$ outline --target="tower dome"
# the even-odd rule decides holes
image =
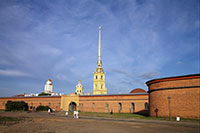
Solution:
[[[81,80],[79,80],[78,84],[76,86],[76,94],[81,95],[83,95],[83,85],[81,84]]]
[[[129,93],[147,93],[144,89],[138,88],[136,88],[134,89]]]
[[[80,88],[84,86],[81,84],[81,80],[78,81],[80,82],[76,85],[76,89],[78,86]]]

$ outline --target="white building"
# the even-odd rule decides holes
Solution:
[[[50,79],[48,79],[45,85],[44,89],[44,93],[53,93],[53,87],[52,80]]]

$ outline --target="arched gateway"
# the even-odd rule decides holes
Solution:
[[[75,102],[71,102],[69,105],[69,112],[72,112],[77,109],[77,104]]]

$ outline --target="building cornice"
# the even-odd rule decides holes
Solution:
[[[200,74],[193,74],[189,75],[185,75],[179,76],[170,77],[155,79],[151,80],[146,82],[147,86],[148,86],[155,83],[164,82],[170,81],[181,80],[191,79],[200,78]]]
[[[103,95],[105,94],[93,95],[82,95],[79,97],[106,97],[119,96],[134,96],[132,95],[139,96],[145,96],[149,94],[147,93],[132,93],[130,94],[109,94]]]
[[[162,88],[150,90],[147,92],[150,93],[155,91],[166,90],[170,90],[181,89],[194,88],[200,88],[200,86],[185,86],[181,87],[176,87]]]
[[[0,99],[8,99],[6,98],[13,99],[18,99],[31,98],[61,98],[61,96],[22,96],[18,97],[0,97]]]

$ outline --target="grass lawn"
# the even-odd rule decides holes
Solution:
[[[0,116],[0,124],[10,122],[18,122],[22,120],[23,119],[12,117]]]
[[[130,118],[146,118],[146,116],[136,114],[126,113],[113,113],[112,115],[109,113],[104,113],[90,112],[80,112],[80,115],[85,116],[101,117],[114,118],[127,118],[125,119]]]
[[[131,119],[142,119],[157,120],[169,120],[169,117],[153,117],[136,114],[126,113],[113,113],[112,115],[109,113],[105,113],[89,112],[80,112],[80,116],[96,117],[100,117],[111,118],[116,118]],[[196,119],[187,119],[181,118],[181,121],[187,121],[196,122],[200,122],[200,120]],[[172,121],[176,121],[176,118],[172,118]]]

